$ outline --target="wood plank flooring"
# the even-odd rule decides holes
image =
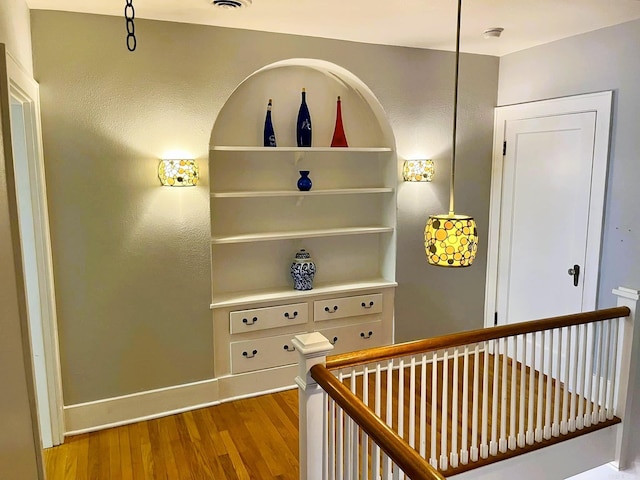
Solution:
[[[196,480],[259,480],[263,479],[298,480],[298,410],[297,389],[272,394],[222,404],[216,406],[101,431],[68,437],[63,445],[48,449],[44,452],[47,480],[135,480],[139,479]]]

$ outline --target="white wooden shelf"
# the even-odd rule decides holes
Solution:
[[[338,284],[314,285],[313,290],[301,291],[294,290],[292,287],[284,287],[261,290],[237,292],[218,294],[213,298],[213,302],[210,306],[211,309],[240,306],[244,307],[248,305],[264,302],[281,301],[295,301],[312,296],[317,296],[326,294],[347,293],[356,293],[362,291],[368,291],[381,288],[396,287],[398,283],[380,278],[342,283]]]
[[[218,145],[209,147],[211,150],[216,151],[239,152],[298,152],[302,153],[309,152],[320,152],[349,153],[353,152],[358,153],[369,153],[392,152],[391,148],[385,147],[300,147],[270,147],[248,146]]]
[[[267,197],[290,197],[311,196],[334,195],[369,194],[391,193],[395,190],[389,186],[382,188],[358,188],[336,189],[315,190],[309,191],[290,190],[258,191],[240,191],[214,192],[210,193],[212,198],[244,198]]]
[[[224,236],[212,237],[211,244],[228,244],[279,240],[339,236],[369,234],[393,232],[394,228],[385,226],[371,226],[369,227],[352,227],[294,231],[258,233]]]

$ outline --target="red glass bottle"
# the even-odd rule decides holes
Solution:
[[[339,95],[337,98],[337,106],[336,121],[333,136],[331,143],[331,147],[348,147],[346,136],[344,131],[342,118],[341,107],[341,100]]]

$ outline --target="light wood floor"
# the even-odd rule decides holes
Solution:
[[[192,480],[263,479],[298,480],[298,410],[297,389],[226,403],[216,406],[92,433],[68,437],[63,445],[44,450],[47,480],[76,479],[101,480],[149,479]]]

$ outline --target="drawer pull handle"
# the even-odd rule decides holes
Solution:
[[[288,352],[294,352],[296,350],[295,347],[290,347],[289,345],[285,344],[283,348],[285,350]]]
[[[284,313],[284,317],[288,319],[294,319],[298,316],[298,312],[296,311],[294,311],[292,316],[287,312]]]
[[[371,332],[370,330],[367,335],[363,332],[361,332],[360,337],[364,339],[370,339],[373,334],[372,330]]]
[[[334,313],[338,310],[338,306],[334,304],[333,309],[330,309],[328,306],[324,308],[324,311],[328,313]]]
[[[336,337],[335,335],[331,341],[330,339],[330,343],[333,345],[335,345],[337,343],[338,339],[337,335]]]
[[[254,324],[258,321],[258,319],[257,317],[253,317],[250,324],[249,321],[246,317],[245,319],[244,317],[242,321],[245,325],[250,326]]]
[[[361,305],[363,308],[368,309],[372,308],[374,304],[373,300],[372,302],[371,300],[367,306],[364,301],[363,303],[362,301]]]
[[[250,356],[249,353],[245,351],[241,354],[246,358],[254,358],[258,352],[258,351],[254,349],[251,354]]]

